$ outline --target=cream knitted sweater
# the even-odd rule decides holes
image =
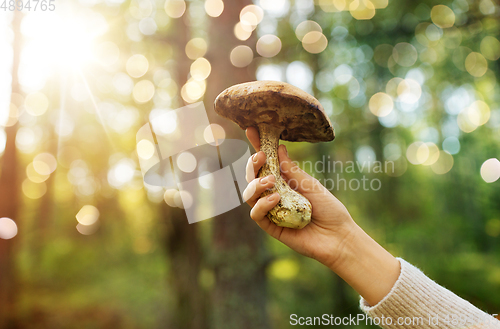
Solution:
[[[415,328],[424,329],[451,328],[488,329],[500,329],[500,321],[482,311],[463,299],[431,280],[418,269],[400,258],[401,272],[399,277],[392,289],[377,305],[371,306],[361,297],[360,308],[373,319],[373,323],[377,324],[383,328]]]

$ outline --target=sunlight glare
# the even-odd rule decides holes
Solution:
[[[66,15],[62,17],[53,12],[47,12],[43,15],[28,14],[23,22],[22,29],[22,33],[29,38],[28,44],[30,49],[37,51],[25,52],[23,54],[27,61],[41,64],[40,69],[44,68],[48,64],[62,68],[79,68],[88,62],[93,59],[92,49],[93,43],[93,39],[105,32],[107,29],[107,24],[104,18],[100,14],[87,15],[80,17],[76,17],[73,15]]]

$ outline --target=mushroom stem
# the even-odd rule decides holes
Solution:
[[[279,137],[284,129],[275,127],[267,124],[259,124],[258,127],[260,135],[260,144],[261,150],[266,154],[266,162],[258,173],[258,177],[264,177],[272,174],[275,176],[276,182],[273,188],[264,192],[261,196],[265,196],[273,193],[278,192],[280,196],[280,200],[276,206],[268,212],[268,218],[273,222],[279,226],[300,229],[306,226],[311,220],[312,207],[309,201],[302,195],[289,187],[289,186],[281,176],[280,166],[278,156]]]

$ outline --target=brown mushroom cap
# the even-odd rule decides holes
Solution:
[[[300,141],[315,142],[330,141],[334,139],[334,131],[329,119],[320,103],[312,96],[300,89],[287,83],[274,81],[254,81],[235,85],[223,91],[215,100],[215,111],[220,115],[236,123],[243,129],[261,124],[266,124],[283,128],[280,139],[288,141]]]

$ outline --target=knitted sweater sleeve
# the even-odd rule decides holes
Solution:
[[[392,289],[377,305],[371,306],[361,297],[360,308],[371,317],[373,323],[387,329],[398,328],[409,328],[430,329],[447,328],[492,329],[500,329],[500,321],[482,311],[463,299],[436,283],[425,275],[418,269],[402,259],[398,259],[401,265],[401,272],[399,277]]]

